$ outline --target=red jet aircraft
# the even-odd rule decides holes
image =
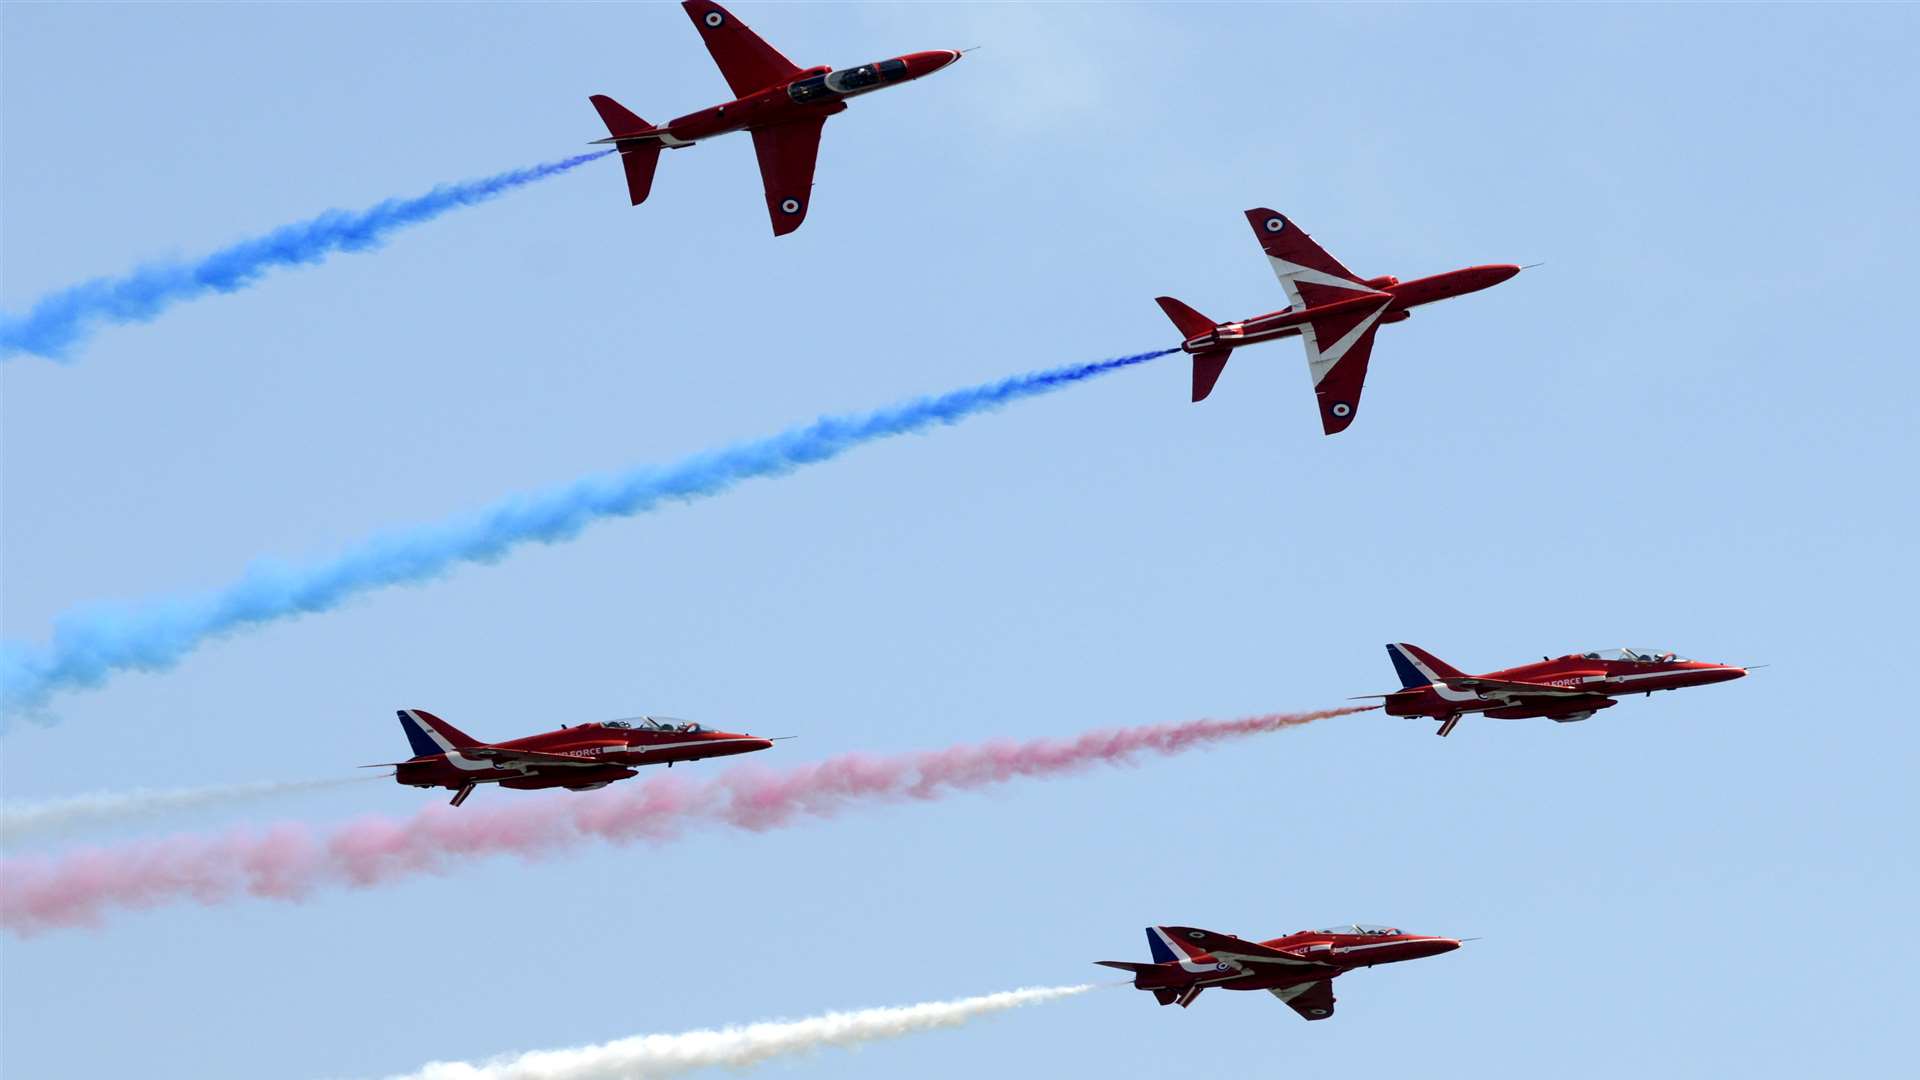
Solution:
[[[636,775],[635,767],[754,752],[771,748],[772,740],[741,734],[708,730],[693,722],[650,717],[582,724],[496,744],[481,743],[424,710],[398,710],[397,715],[415,754],[410,760],[365,767],[394,767],[398,784],[424,788],[441,787],[457,791],[450,804],[459,807],[478,784],[495,782],[506,788],[527,789],[562,787],[576,791],[593,790]]]
[[[1393,928],[1354,924],[1325,929],[1304,931],[1260,943],[1193,927],[1155,926],[1146,931],[1154,963],[1098,961],[1102,965],[1134,973],[1134,987],[1152,992],[1161,1006],[1176,1004],[1186,1008],[1206,988],[1268,991],[1309,1021],[1325,1019],[1334,1013],[1333,978],[1357,968],[1428,957],[1455,950],[1462,944],[1458,939],[1408,934]]]
[[[1289,309],[1221,325],[1170,296],[1157,297],[1158,304],[1186,338],[1181,348],[1193,356],[1192,401],[1199,402],[1210,394],[1233,351],[1239,346],[1296,335],[1303,340],[1326,435],[1343,431],[1354,421],[1377,327],[1407,319],[1414,307],[1485,289],[1513,277],[1524,267],[1508,264],[1469,267],[1403,283],[1390,275],[1362,280],[1327,253],[1288,218],[1270,209],[1256,208],[1244,212],[1292,304]]]
[[[1747,675],[1747,668],[1678,658],[1673,652],[1618,649],[1573,654],[1476,676],[1464,674],[1415,645],[1400,643],[1386,646],[1404,689],[1382,696],[1387,715],[1428,717],[1442,722],[1436,734],[1448,736],[1463,714],[1472,712],[1502,719],[1546,717],[1561,723],[1579,721],[1615,704],[1615,697],[1729,681]]]
[[[828,117],[846,109],[845,99],[926,76],[960,59],[958,50],[924,51],[837,71],[826,65],[803,69],[796,66],[719,4],[704,0],[685,0],[684,6],[737,99],[675,119],[664,126],[652,126],[604,94],[590,97],[613,137],[596,142],[614,144],[620,152],[633,206],[642,203],[649,194],[661,149],[686,147],[702,139],[745,129],[753,138],[775,236],[796,230],[806,217],[822,126]]]

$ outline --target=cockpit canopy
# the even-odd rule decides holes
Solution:
[[[907,75],[907,65],[901,59],[892,59],[840,70],[794,82],[788,88],[789,98],[797,104],[823,100],[836,96],[850,96],[872,90],[886,83],[897,81]]]
[[[1610,661],[1661,663],[1681,662],[1685,659],[1668,650],[1654,650],[1621,648],[1587,652],[1580,655],[1582,659]]]
[[[1402,935],[1402,931],[1395,928],[1374,924],[1363,924],[1354,923],[1319,929],[1310,932],[1316,933],[1342,935],[1392,936]]]
[[[669,717],[641,716],[618,720],[601,722],[599,726],[607,729],[697,733],[705,730],[702,726],[694,722]]]

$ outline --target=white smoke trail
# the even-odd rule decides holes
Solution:
[[[0,803],[0,844],[11,844],[86,828],[141,819],[165,812],[267,800],[284,795],[351,785],[371,779],[386,779],[385,775],[265,782],[164,790],[139,789],[117,792],[99,792],[36,802]]]
[[[1023,989],[951,1001],[831,1013],[796,1021],[773,1021],[720,1029],[637,1036],[588,1047],[534,1052],[477,1063],[435,1062],[396,1080],[647,1080],[710,1067],[747,1068],[772,1058],[808,1052],[821,1047],[847,1047],[933,1029],[958,1026],[985,1015],[1074,996],[1095,988],[1091,985]]]

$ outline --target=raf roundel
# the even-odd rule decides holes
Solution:
[[[721,11],[710,11],[704,17],[704,21],[707,26],[716,28],[722,25],[725,21],[725,17]]]
[[[1283,217],[1275,216],[1265,220],[1264,227],[1269,233],[1277,233],[1282,231],[1286,225]]]
[[[1340,402],[1333,405],[1330,410],[1334,416],[1343,418],[1349,416],[1353,410],[1348,403]]]
[[[1192,939],[1198,940],[1204,936],[1200,931],[1189,931],[1188,936]]]
[[[791,214],[797,214],[801,208],[801,204],[799,200],[790,197],[781,201],[780,208],[784,213]]]

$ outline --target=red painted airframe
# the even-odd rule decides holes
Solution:
[[[1160,1005],[1188,1006],[1204,989],[1267,990],[1309,1021],[1325,1019],[1334,1013],[1333,979],[1353,969],[1434,956],[1458,949],[1459,939],[1409,934],[1394,928],[1351,924],[1319,930],[1303,931],[1259,943],[1203,929],[1179,926],[1149,926],[1146,931],[1154,963],[1099,961],[1101,965],[1133,972],[1135,988],[1152,992]]]
[[[404,786],[456,789],[451,805],[460,806],[479,783],[497,783],[506,788],[529,789],[560,787],[576,791],[593,790],[636,775],[635,767],[754,752],[771,748],[772,740],[749,735],[709,730],[689,721],[649,717],[565,726],[558,730],[499,743],[480,743],[427,711],[409,709],[396,712],[415,755],[410,760],[366,767],[395,767],[395,781]]]
[[[685,0],[684,5],[736,99],[654,127],[604,94],[590,97],[613,137],[596,142],[614,144],[620,152],[633,206],[642,203],[649,194],[661,149],[687,147],[699,140],[747,129],[753,138],[775,236],[796,230],[806,217],[822,126],[828,117],[846,109],[846,99],[926,76],[960,59],[959,50],[924,51],[837,71],[826,65],[800,69],[720,5],[709,0]]]
[[[1326,435],[1346,430],[1355,417],[1377,327],[1409,319],[1412,308],[1488,288],[1512,277],[1524,268],[1510,263],[1470,267],[1404,282],[1390,276],[1361,279],[1334,259],[1287,217],[1264,207],[1244,212],[1292,304],[1288,309],[1222,325],[1169,296],[1156,300],[1186,339],[1180,347],[1193,356],[1192,401],[1199,402],[1212,391],[1235,347],[1297,335],[1303,341]]]
[[[1730,681],[1747,675],[1747,668],[1680,658],[1670,651],[1616,649],[1573,654],[1474,676],[1459,671],[1415,645],[1400,643],[1386,646],[1404,689],[1381,697],[1387,715],[1425,717],[1442,721],[1437,734],[1446,737],[1465,713],[1479,713],[1499,719],[1548,718],[1561,723],[1579,721],[1615,704],[1616,697]]]

